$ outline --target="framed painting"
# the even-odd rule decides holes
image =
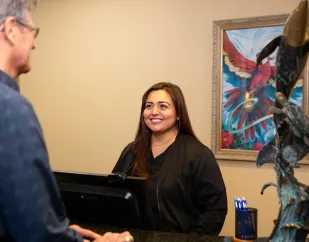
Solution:
[[[286,21],[289,15],[287,14],[278,15],[213,21],[213,72],[212,113],[212,141],[211,148],[217,160],[256,161],[258,152],[263,145],[273,138],[276,132],[273,120],[273,116],[270,112],[270,107],[274,104],[276,61],[277,49],[269,56],[263,60],[261,64],[256,68],[256,58],[260,51],[274,38],[281,35]],[[290,97],[290,101],[294,102],[305,110],[308,115],[308,62],[296,85]]]

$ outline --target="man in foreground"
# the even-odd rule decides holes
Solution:
[[[36,6],[36,0],[0,0],[0,241],[35,242],[59,241],[64,242],[81,242],[87,239],[97,242],[110,241],[133,241],[133,237],[127,232],[121,233],[107,233],[103,236],[75,225],[68,227],[69,221],[66,215],[59,191],[49,164],[48,154],[41,127],[34,110],[26,98],[20,95],[18,86],[15,80],[20,74],[29,72],[31,68],[30,61],[30,53],[35,47],[35,39],[39,32],[39,28],[35,27],[32,20],[30,8]]]

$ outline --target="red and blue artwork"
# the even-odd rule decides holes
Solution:
[[[253,28],[245,29],[229,30],[223,31],[222,76],[222,148],[230,149],[251,150],[258,150],[274,136],[276,131],[274,127],[273,116],[270,112],[270,107],[274,104],[275,84],[275,75],[276,69],[275,64],[277,51],[268,57],[264,59],[260,65],[256,68],[256,57],[266,44],[274,38],[282,34],[283,26],[273,26],[271,27]],[[289,97],[291,101],[302,107],[303,85],[300,80]]]

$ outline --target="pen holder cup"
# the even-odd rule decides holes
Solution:
[[[257,211],[259,211],[255,208],[247,208],[249,209],[245,211],[243,210],[235,210],[235,237],[240,240],[252,240],[257,239]]]

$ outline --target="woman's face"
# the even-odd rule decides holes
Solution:
[[[147,98],[145,108],[143,114],[144,120],[146,125],[150,129],[155,133],[160,133],[158,132],[164,133],[173,129],[176,128],[176,123],[177,119],[176,110],[173,102],[169,94],[164,90],[151,91]]]

